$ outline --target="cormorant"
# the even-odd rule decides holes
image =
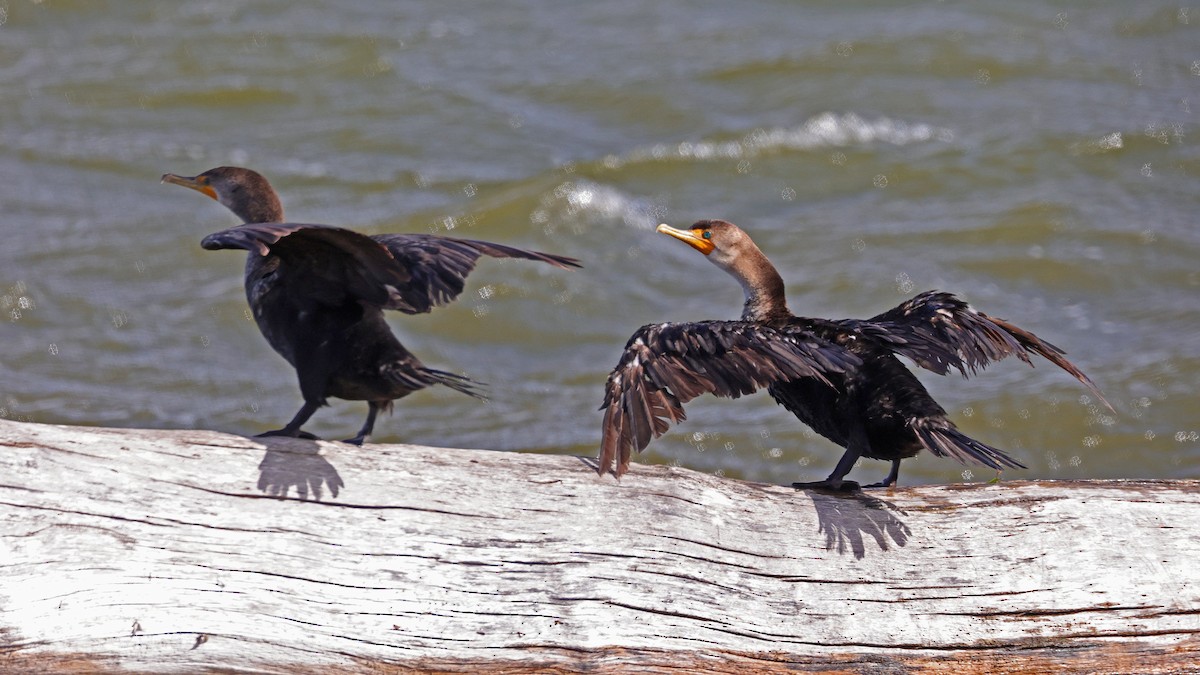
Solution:
[[[997,449],[962,434],[912,372],[895,357],[903,356],[940,375],[954,368],[965,376],[1011,354],[1031,365],[1030,354],[1038,354],[1073,375],[1108,406],[1095,384],[1063,356],[1065,352],[1027,331],[977,311],[950,293],[928,291],[868,320],[832,320],[794,316],[787,308],[783,281],[774,266],[741,228],[723,220],[700,220],[685,231],[660,224],[657,230],[687,243],[740,282],[746,295],[741,320],[647,325],[635,332],[606,384],[602,443],[598,466],[601,476],[613,466],[618,477],[628,470],[630,456],[685,417],[682,405],[703,393],[736,398],[765,386],[772,397],[816,432],[847,449],[826,480],[793,484],[796,488],[858,489],[858,483],[844,479],[860,456],[892,461],[891,470],[883,481],[866,487],[886,487],[896,483],[901,459],[916,455],[921,450],[998,469],[1025,466]],[[795,345],[804,345],[809,372],[793,367]]]
[[[304,404],[286,427],[260,434],[316,438],[300,428],[329,397],[366,401],[370,409],[363,427],[349,443],[361,445],[372,432],[378,411],[392,409],[393,401],[430,385],[440,384],[481,399],[476,383],[458,375],[426,367],[395,338],[383,315],[385,308],[416,315],[453,301],[464,289],[464,280],[481,256],[535,260],[566,268],[580,266],[575,259],[481,241],[417,234],[386,234],[369,236],[338,227],[284,222],[284,211],[276,192],[260,173],[240,167],[217,167],[193,177],[165,174],[161,181],[194,189],[222,203],[245,223],[207,236],[201,241],[204,249],[243,249],[249,251],[245,272],[245,288],[251,312],[268,343],[296,369]]]

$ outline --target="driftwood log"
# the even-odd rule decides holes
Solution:
[[[1200,672],[1200,483],[1190,481],[1005,482],[997,485],[929,486],[840,496],[726,479],[677,468],[638,465],[620,481],[596,476],[588,459],[399,445],[346,446],[338,443],[248,438],[212,432],[79,428],[0,421],[0,673],[150,672],[383,673],[411,671],[494,672],[767,672],[796,670],[897,673]]]

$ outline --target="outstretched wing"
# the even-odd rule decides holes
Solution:
[[[322,303],[336,305],[350,300],[364,302],[382,307],[403,302],[402,290],[411,284],[412,276],[404,266],[399,264],[388,250],[370,237],[347,229],[324,225],[295,223],[255,223],[241,225],[208,235],[200,242],[206,250],[243,249],[260,256],[272,255],[279,258],[281,282],[286,283],[298,293]]]
[[[411,314],[429,312],[432,308],[451,302],[462,292],[466,276],[473,270],[478,259],[485,255],[498,258],[514,258],[540,261],[564,268],[580,266],[577,260],[567,257],[526,250],[489,242],[419,234],[382,234],[370,238],[384,246],[389,252],[411,275],[411,281],[400,290],[403,301],[387,307]]]
[[[602,442],[598,469],[601,475],[614,466],[617,477],[627,471],[632,451],[642,451],[653,437],[662,436],[672,423],[686,419],[682,405],[705,393],[734,399],[780,381],[811,378],[828,383],[825,373],[839,373],[862,364],[860,359],[847,351],[804,331],[778,330],[752,322],[732,321],[708,321],[695,323],[646,325],[634,333],[606,383]]]
[[[920,294],[896,307],[865,322],[883,330],[886,336],[882,338],[895,353],[908,357],[920,366],[939,374],[945,374],[953,367],[965,376],[973,374],[990,363],[1013,355],[1032,366],[1031,354],[1040,355],[1069,373],[1086,386],[1107,406],[1112,409],[1096,385],[1079,369],[1065,358],[1063,350],[1008,322],[974,310],[964,301],[949,293],[930,291]]]

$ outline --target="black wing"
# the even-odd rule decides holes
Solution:
[[[945,374],[953,367],[965,376],[973,374],[990,363],[1012,355],[1032,366],[1031,354],[1040,355],[1069,373],[1086,386],[1111,410],[1112,406],[1107,402],[1098,388],[1082,371],[1064,357],[1063,350],[1012,324],[976,311],[964,301],[949,293],[930,291],[918,295],[895,308],[863,322],[882,329],[886,335],[883,339],[891,350],[911,359],[920,366],[939,374]]]
[[[577,260],[567,257],[527,250],[488,242],[420,234],[382,234],[370,238],[384,246],[390,253],[411,275],[411,280],[401,291],[402,301],[386,307],[411,314],[429,312],[432,308],[451,302],[462,292],[466,276],[473,270],[478,259],[485,255],[498,258],[514,258],[540,261],[564,268],[580,266]]]
[[[327,304],[339,304],[351,299],[383,307],[403,302],[403,289],[411,284],[412,274],[395,260],[388,250],[370,237],[347,229],[324,225],[293,223],[257,223],[242,225],[208,235],[200,242],[206,250],[243,249],[262,256],[273,255],[281,260],[287,280],[310,299]]]
[[[708,321],[695,323],[646,325],[633,334],[605,386],[603,433],[598,470],[602,475],[614,466],[617,477],[626,472],[633,450],[642,451],[652,438],[663,435],[671,423],[686,419],[683,404],[705,393],[734,399],[780,381],[810,378],[829,383],[824,373],[839,373],[862,364],[860,359],[847,351],[801,330],[778,330],[752,322],[732,321]]]

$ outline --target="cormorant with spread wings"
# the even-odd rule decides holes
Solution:
[[[463,291],[465,279],[481,256],[535,260],[566,268],[580,266],[573,258],[525,250],[489,242],[419,234],[388,234],[369,236],[338,227],[284,222],[284,212],[276,192],[261,174],[241,167],[218,167],[189,178],[166,173],[161,181],[194,189],[220,202],[240,218],[244,224],[206,236],[201,242],[204,249],[243,249],[249,251],[245,272],[245,288],[251,312],[268,343],[296,369],[304,404],[286,427],[261,434],[316,438],[300,429],[328,397],[366,401],[370,409],[363,427],[348,443],[362,444],[372,432],[378,411],[392,409],[393,401],[436,383],[482,399],[476,383],[459,375],[428,368],[404,348],[385,321],[383,311],[389,309],[409,314],[425,313],[456,298]]]
[[[1108,406],[1095,383],[1065,358],[1063,350],[1012,324],[977,311],[950,293],[927,291],[869,320],[832,320],[794,316],[787,308],[783,281],[776,269],[743,230],[724,220],[701,220],[684,231],[661,224],[657,230],[685,242],[740,282],[746,298],[741,320],[647,325],[633,334],[606,385],[599,472],[626,473],[633,450],[640,451],[672,423],[686,419],[682,405],[704,393],[736,398],[765,387],[774,399],[817,432],[846,450],[826,480],[792,484],[798,488],[857,489],[858,483],[844,479],[860,456],[892,461],[891,469],[885,480],[867,487],[887,487],[897,482],[900,460],[915,455],[923,448],[937,455],[999,469],[1025,466],[999,450],[962,434],[897,354],[941,375],[955,369],[965,376],[1011,354],[1032,365],[1030,355],[1040,355],[1074,376]]]

